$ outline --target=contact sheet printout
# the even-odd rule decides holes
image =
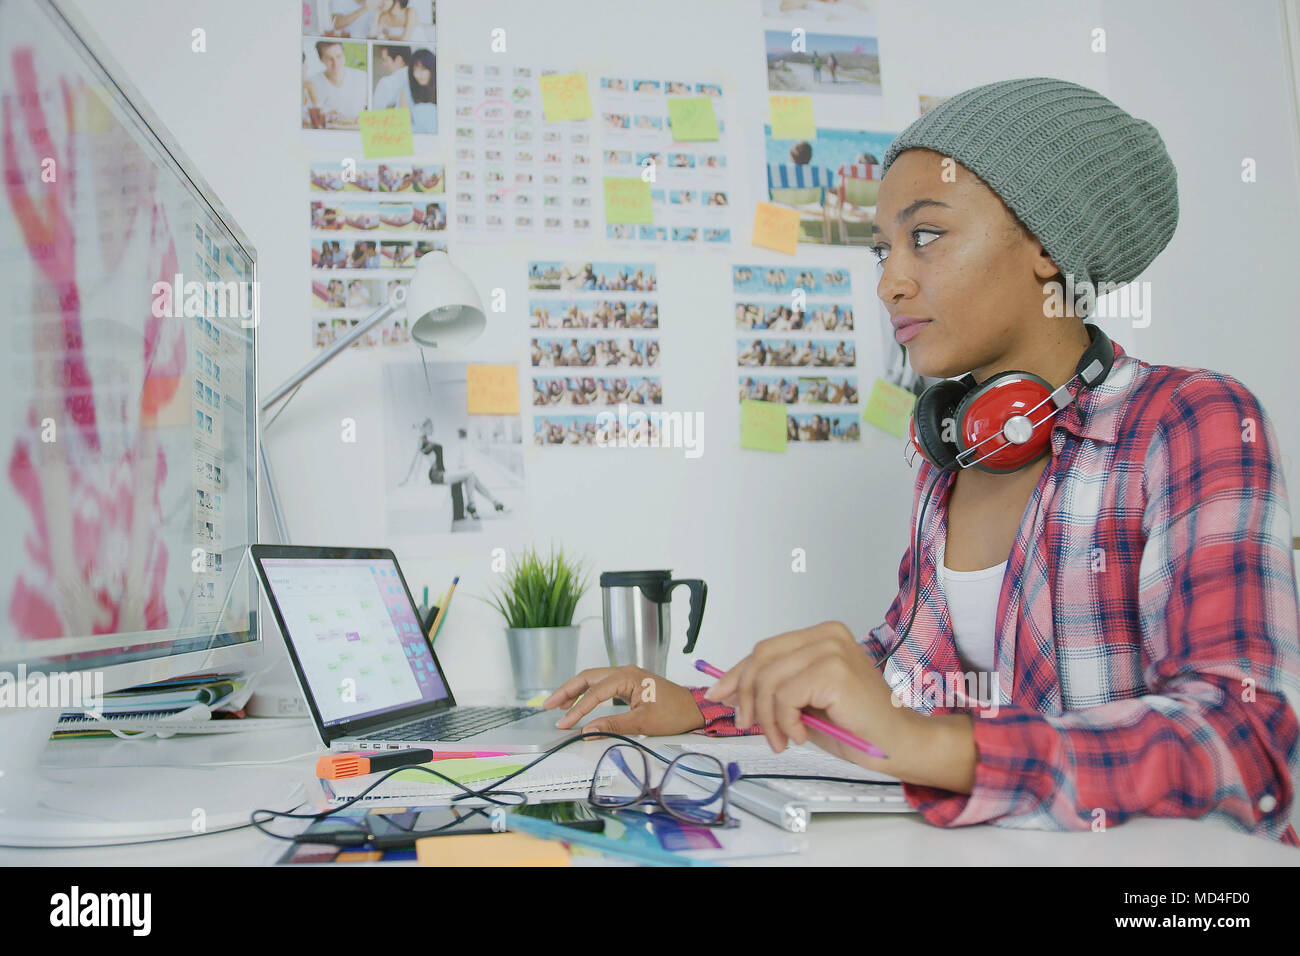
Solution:
[[[736,360],[739,370],[738,399],[779,403],[786,407],[787,442],[857,441],[860,436],[859,380],[854,315],[850,300],[851,286],[848,270],[790,265],[732,265],[732,276],[736,333]]]
[[[357,343],[362,347],[403,344],[410,341],[403,304],[407,282],[417,260],[428,251],[445,251],[447,219],[443,165],[412,159],[363,160],[347,159],[312,162],[310,169],[310,225],[311,271],[310,294],[314,347],[323,347],[345,334],[388,299],[399,305],[397,314]]]
[[[657,444],[657,424],[653,416],[625,415],[627,411],[653,412],[663,401],[660,367],[658,276],[656,265],[648,262],[533,261],[528,268],[530,346],[535,445],[587,445],[622,440],[624,427],[641,430],[647,444]],[[602,435],[599,416],[603,411],[609,424]]]
[[[721,84],[689,81],[679,78],[623,77],[604,76],[600,79],[599,102],[604,177],[643,177],[646,169],[654,169],[650,189],[653,224],[606,224],[606,239],[666,243],[675,251],[681,248],[729,247],[733,235],[733,195],[728,188],[726,105]],[[716,132],[709,130],[710,139],[678,138],[693,134],[675,130],[670,115],[673,103],[707,99],[716,123]]]
[[[528,66],[457,63],[454,69],[453,141],[455,154],[454,210],[457,238],[478,239],[551,236],[573,238],[594,238],[600,223],[589,119],[546,121],[539,82],[541,76],[565,72]]]

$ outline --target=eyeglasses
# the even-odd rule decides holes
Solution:
[[[694,753],[684,753],[669,763],[658,786],[652,786],[646,753],[635,746],[620,744],[609,748],[598,761],[588,798],[590,804],[599,809],[625,808],[644,803],[655,803],[678,822],[707,827],[729,827],[738,825],[738,821],[728,815],[727,787],[742,775],[738,763],[732,762],[725,766],[715,757]],[[602,780],[606,781],[606,789],[599,790]]]

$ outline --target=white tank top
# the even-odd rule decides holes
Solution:
[[[938,576],[949,609],[959,661],[966,670],[996,673],[995,623],[1002,582],[1008,565],[1006,561],[994,567],[971,571],[956,571],[946,568],[946,560],[939,565]]]

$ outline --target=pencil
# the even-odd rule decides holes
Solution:
[[[454,577],[451,587],[447,593],[446,597],[442,602],[437,615],[430,629],[429,636],[430,646],[435,642],[448,609],[453,594],[459,580],[459,576]]]

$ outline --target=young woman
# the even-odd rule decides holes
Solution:
[[[549,697],[546,707],[571,707],[556,726],[570,727],[601,702],[616,696],[633,702],[628,712],[588,722],[583,729],[645,734],[762,732],[777,752],[804,742],[901,779],[909,803],[933,824],[1088,830],[1121,823],[1135,815],[1208,818],[1298,846],[1290,819],[1300,759],[1300,630],[1288,504],[1275,435],[1257,399],[1239,381],[1214,371],[1149,364],[1112,345],[1076,314],[1060,316],[1050,309],[1062,280],[1127,283],[1138,276],[1170,240],[1178,218],[1176,171],[1156,130],[1090,89],[1046,77],[992,83],[954,96],[907,127],[885,154],[872,248],[881,264],[877,290],[918,373],[947,380],[919,399],[913,419],[925,447],[914,490],[912,540],[899,566],[899,590],[883,621],[859,642],[844,623],[829,621],[766,639],[710,689],[682,688],[659,677],[654,701],[643,704],[637,668],[597,668],[580,673]],[[961,396],[1001,376],[977,402],[992,419],[1000,387],[1019,382],[1057,390],[1063,406],[1048,420],[995,425],[994,459],[976,463]],[[878,745],[889,757],[871,758],[802,725],[804,708]],[[1042,451],[1013,460],[1037,439]]]
[[[408,8],[409,0],[386,0],[375,20],[375,32],[379,38],[390,40],[409,40],[415,38],[418,28],[418,20],[415,10]]]
[[[436,56],[428,49],[416,49],[412,55],[409,70],[409,88],[403,92],[401,106],[408,106],[411,112],[412,131],[418,133],[437,133]]]

